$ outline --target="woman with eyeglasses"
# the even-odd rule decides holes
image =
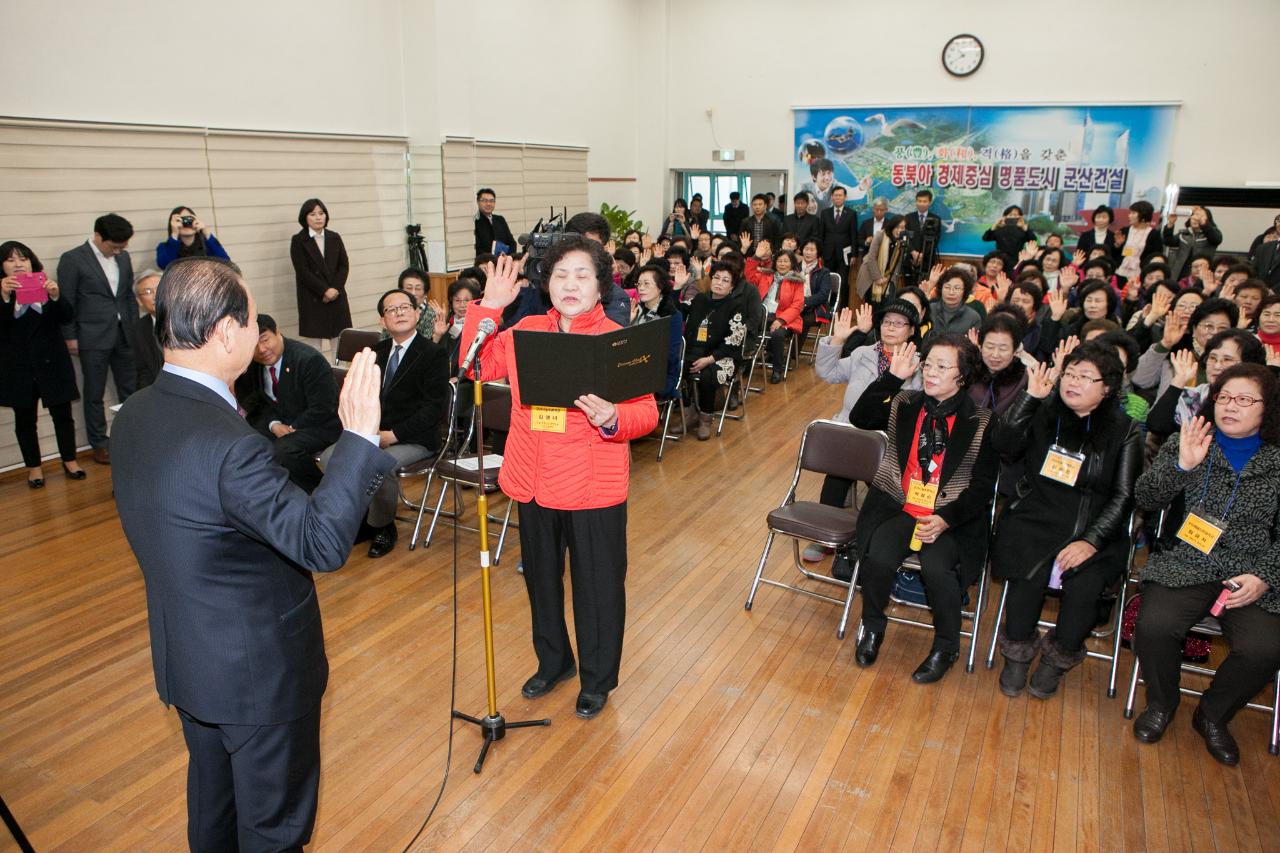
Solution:
[[[1266,354],[1262,343],[1250,333],[1240,329],[1226,329],[1215,335],[1206,345],[1204,354],[1198,358],[1192,349],[1184,349],[1171,354],[1172,378],[1169,387],[1159,396],[1149,412],[1147,422],[1150,430],[1160,436],[1167,436],[1177,431],[1183,423],[1195,417],[1208,399],[1209,388],[1226,369],[1240,363],[1266,364]]]
[[[1061,374],[1056,366],[1041,364],[1029,371],[1027,387],[993,429],[993,444],[1005,462],[1021,465],[1022,472],[1008,507],[999,520],[992,552],[993,576],[1009,582],[999,646],[1005,662],[999,681],[1001,691],[1012,698],[1026,689],[1040,700],[1055,694],[1063,676],[1086,657],[1085,643],[1096,623],[1099,599],[1127,567],[1128,535],[1126,524],[1132,508],[1133,487],[1142,465],[1143,434],[1116,402],[1126,372],[1113,346],[1089,341],[1062,357]],[[1062,592],[1056,627],[1043,636],[1037,630],[1045,599],[1050,589]],[[1030,669],[1038,654],[1041,660],[1033,675]]]
[[[970,339],[978,344],[982,360],[982,366],[975,381],[967,391],[975,404],[991,410],[997,416],[1002,415],[1017,398],[1020,392],[1027,387],[1028,376],[1026,367],[1017,356],[1023,337],[1024,324],[1012,309],[1000,308],[992,312],[984,322],[980,333],[971,331]]]
[[[1203,354],[1209,341],[1218,333],[1237,326],[1239,317],[1238,307],[1230,300],[1214,297],[1202,301],[1186,319],[1180,311],[1172,311],[1165,321],[1161,339],[1142,354],[1132,378],[1133,384],[1140,389],[1156,389],[1157,397],[1165,392],[1173,379],[1173,366],[1170,360],[1171,354],[1188,348],[1198,357]]]
[[[974,284],[974,278],[967,270],[957,267],[951,267],[940,275],[937,285],[937,298],[930,303],[930,314],[933,324],[928,336],[935,337],[946,335],[963,335],[970,330],[980,326],[982,318],[974,308],[966,304]]]
[[[887,449],[858,517],[855,550],[862,593],[862,621],[854,660],[862,668],[876,661],[887,627],[886,609],[897,569],[908,555],[918,551],[922,579],[934,619],[934,639],[930,653],[914,672],[911,680],[923,684],[939,681],[959,657],[962,597],[983,569],[990,506],[998,461],[988,437],[991,412],[975,405],[966,391],[978,375],[981,359],[977,346],[961,335],[942,335],[925,344],[922,363],[912,342],[904,342],[894,350],[889,369],[865,390],[851,412],[850,422],[863,429],[887,430]],[[906,382],[922,376],[922,390],[906,390]]]
[[[1191,722],[1212,757],[1227,766],[1239,763],[1239,750],[1228,728],[1231,719],[1275,676],[1280,664],[1280,529],[1280,383],[1266,366],[1240,363],[1224,370],[1210,387],[1209,401],[1198,416],[1182,425],[1178,437],[1165,443],[1150,470],[1137,481],[1135,493],[1139,507],[1155,512],[1181,495],[1186,509],[1166,521],[1177,531],[1176,546],[1155,552],[1141,570],[1143,603],[1137,624],[1134,645],[1146,685],[1146,708],[1136,719],[1132,729],[1139,742],[1155,743],[1164,735],[1180,703],[1181,648],[1188,630],[1210,613],[1217,616],[1231,650],[1200,700]]]

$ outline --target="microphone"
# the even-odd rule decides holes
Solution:
[[[496,323],[490,318],[485,318],[479,323],[476,335],[460,366],[460,372],[465,373],[470,368],[484,341],[497,330]]]

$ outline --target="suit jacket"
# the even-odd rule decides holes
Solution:
[[[731,204],[724,206],[723,217],[725,233],[732,236],[740,233],[741,225],[750,214],[750,206],[745,203],[740,203],[736,208]]]
[[[450,375],[446,347],[418,334],[402,354],[398,368],[383,393],[381,429],[392,431],[399,442],[421,445],[434,452],[440,445],[440,425],[446,411],[451,388],[448,380]],[[391,337],[378,342],[373,349],[384,378],[394,343]]]
[[[922,251],[924,239],[922,225],[917,211],[913,210],[905,217],[908,231],[910,235],[910,251]],[[931,211],[926,214],[926,219],[939,221],[938,227],[939,241],[941,234],[941,222],[939,216]]]
[[[123,252],[117,256],[119,283],[116,293],[112,294],[108,280],[91,246],[87,241],[61,255],[58,266],[57,279],[61,293],[74,313],[74,319],[63,326],[64,338],[77,340],[80,348],[88,350],[110,350],[117,345],[120,328],[128,329],[138,315],[138,308],[133,290],[133,273],[129,253]]]
[[[15,318],[16,295],[11,295],[8,301],[0,301],[0,407],[31,406],[39,397],[46,406],[74,401],[79,397],[73,364],[62,335],[62,326],[73,319],[72,309],[64,294],[58,300],[46,302],[39,313],[30,307],[20,318]]]
[[[1254,263],[1255,275],[1267,282],[1273,292],[1280,292],[1280,241],[1272,241],[1261,244],[1255,256]]]
[[[762,237],[770,240],[772,248],[775,252],[780,248],[780,242],[782,233],[780,224],[778,219],[766,212],[762,220]],[[728,232],[732,235],[748,231],[754,232],[754,217],[749,214],[740,223],[736,232]],[[753,254],[757,242],[753,240],[752,244],[748,251]]]
[[[493,242],[498,241],[509,247],[513,252],[517,249],[516,241],[504,217],[496,213],[492,217],[492,224],[484,215],[477,215],[474,228],[475,242],[475,251],[476,255],[493,252]]]
[[[154,324],[154,318],[149,314],[145,314],[128,328],[131,348],[133,352],[135,362],[136,388],[140,389],[148,386],[156,380],[164,363],[163,352],[159,344]]]
[[[820,255],[821,253],[821,226],[818,214],[807,213],[802,219],[795,214],[789,214],[784,217],[783,233],[794,233],[797,238],[797,249],[803,249],[804,243],[809,239],[817,239],[819,243]]]
[[[144,576],[155,681],[161,700],[211,724],[271,725],[297,719],[315,709],[326,687],[328,671],[319,607],[311,572],[338,570],[347,558],[370,500],[394,465],[394,459],[358,435],[342,434],[322,481],[311,496],[289,481],[288,472],[273,461],[271,445],[217,393],[187,378],[163,371],[154,384],[132,395],[114,421],[112,432],[112,480],[120,521]]]
[[[870,251],[870,241],[875,235],[875,221],[873,215],[870,215],[860,222],[857,234],[858,238],[856,242],[857,254],[865,256]],[[891,215],[886,213],[885,219],[881,223],[883,231],[883,225],[888,222]]]
[[[349,272],[349,259],[340,235],[330,230],[325,230],[325,250],[324,255],[309,234],[309,229],[304,228],[292,236],[290,250],[290,255],[295,274],[300,336],[327,339],[336,337],[352,324],[348,297],[345,287]],[[329,303],[322,301],[325,291],[331,288],[339,290],[339,298]]]
[[[856,239],[858,218],[856,212],[846,204],[842,210],[839,222],[835,220],[834,207],[825,208],[819,215],[821,226],[824,267],[838,271],[843,270],[845,266],[843,250],[854,245]]]
[[[337,413],[339,390],[330,365],[322,354],[307,344],[291,339],[285,339],[282,363],[278,381],[277,399],[273,401],[266,393],[265,367],[254,361],[235,383],[235,394],[250,424],[269,438],[274,438],[270,431],[270,422],[278,420],[300,432],[309,431],[317,438],[316,443],[327,447],[340,437],[342,429]]]

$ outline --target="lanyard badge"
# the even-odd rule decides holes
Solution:
[[[1050,447],[1040,470],[1040,475],[1070,487],[1075,487],[1086,457],[1084,453],[1071,451],[1056,444]]]

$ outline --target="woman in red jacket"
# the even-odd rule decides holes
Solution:
[[[576,714],[591,719],[604,708],[608,692],[617,686],[625,621],[626,513],[630,459],[628,441],[648,434],[657,424],[657,407],[652,394],[616,404],[591,394],[578,398],[573,409],[524,406],[521,398],[512,331],[519,330],[596,335],[621,328],[604,316],[602,304],[612,287],[612,259],[599,243],[577,235],[566,235],[549,249],[542,262],[552,308],[544,315],[529,316],[486,341],[480,352],[481,380],[509,379],[512,395],[511,426],[498,481],[504,493],[518,504],[524,577],[530,600],[534,648],[539,662],[538,670],[522,687],[524,697],[537,698],[578,673],[564,618],[564,554],[568,549],[581,679]],[[487,280],[483,298],[468,309],[459,353],[467,353],[482,319],[500,323],[503,310],[515,300],[520,290],[512,258],[505,256],[486,266]]]
[[[744,276],[759,289],[768,317],[768,352],[772,371],[769,378],[771,385],[782,382],[789,340],[792,334],[801,334],[803,327],[802,315],[806,295],[807,279],[800,271],[798,260],[791,250],[780,250],[773,258],[771,267],[764,267],[757,256],[747,260]]]

